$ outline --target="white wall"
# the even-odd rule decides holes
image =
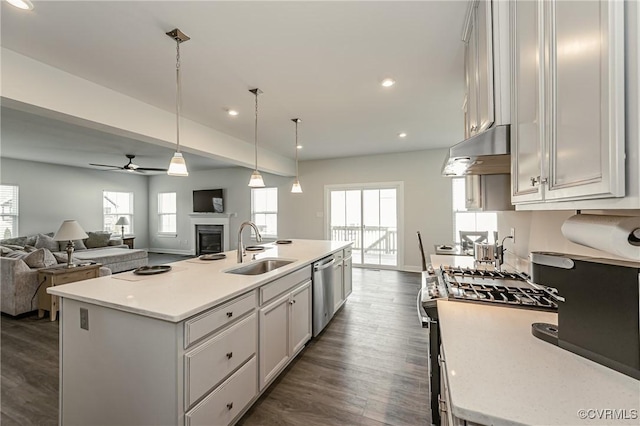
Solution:
[[[133,174],[91,170],[89,169],[10,159],[0,158],[0,179],[3,184],[17,184],[19,188],[19,235],[27,235],[42,232],[56,232],[64,219],[76,219],[86,231],[102,230],[103,225],[103,190],[130,192],[134,192],[134,220],[135,246],[142,248],[148,247],[148,184],[146,176]]]
[[[191,245],[196,236],[192,234],[189,214],[193,213],[192,190],[224,188],[224,214],[230,214],[229,248],[234,250],[237,246],[237,232],[241,223],[250,219],[250,188],[247,186],[252,170],[240,167],[203,171],[191,171],[188,177],[172,177],[165,175],[154,175],[149,178],[149,192],[148,196],[149,208],[150,251],[184,254],[189,254]],[[177,237],[158,236],[157,203],[157,196],[158,192],[176,192],[177,200]],[[283,221],[284,212],[286,203],[283,199],[291,195],[289,191],[293,178],[287,178],[266,173],[262,173],[266,185],[270,187],[278,187],[280,200],[279,211],[283,213],[279,218],[279,227]],[[245,231],[245,242],[249,237],[249,232]]]
[[[300,181],[303,188],[303,194],[289,194],[280,200],[281,217],[279,223],[284,238],[289,237],[315,239],[324,239],[324,185],[393,182],[402,181],[404,185],[404,263],[400,268],[410,270],[421,270],[416,231],[421,232],[427,256],[434,251],[433,244],[450,242],[452,238],[453,220],[451,208],[451,179],[442,177],[440,173],[443,160],[445,156],[445,150],[440,149],[404,153],[300,162]]]
[[[416,231],[421,231],[427,255],[433,251],[433,244],[452,241],[451,180],[440,176],[441,165],[445,154],[445,150],[430,150],[415,152],[314,161],[300,162],[300,180],[304,191],[301,195],[289,193],[294,179],[263,173],[266,185],[278,187],[279,193],[278,238],[324,239],[324,185],[402,181],[404,185],[404,265],[399,266],[404,269],[419,270],[420,262],[416,235]],[[225,188],[225,213],[230,213],[230,249],[236,249],[237,230],[242,221],[250,219],[250,190],[247,186],[251,170],[237,167],[210,171],[190,172],[189,177],[177,179],[162,175],[150,176],[149,192],[150,224],[150,250],[187,254],[195,235],[191,235],[189,215],[192,211],[192,190]],[[178,236],[174,238],[160,237],[155,233],[157,226],[157,192],[173,192],[177,192],[178,208]]]
[[[498,214],[498,220],[499,236],[509,235],[510,228],[515,228],[515,245],[509,240],[504,241],[507,252],[505,256],[505,262],[524,272],[529,272],[529,263],[528,259],[530,251],[546,251],[575,254],[594,257],[629,260],[604,252],[570,242],[561,234],[561,227],[564,221],[575,214],[575,211],[517,211],[513,212],[502,212]],[[640,216],[640,210],[617,210],[615,211],[594,211],[588,213],[601,213],[630,216]]]

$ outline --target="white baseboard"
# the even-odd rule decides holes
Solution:
[[[184,255],[195,255],[189,250],[178,250],[174,249],[156,248],[150,248],[146,251],[153,253],[169,254]]]

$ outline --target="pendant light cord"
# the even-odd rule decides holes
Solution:
[[[181,91],[180,58],[180,41],[177,41],[176,66],[176,143],[177,147],[176,152],[180,152],[180,122],[179,124],[181,109]]]
[[[257,172],[258,168],[257,166],[258,164],[257,144],[258,128],[258,91],[256,88],[255,97],[255,131],[254,135],[255,157],[255,169]]]
[[[298,120],[296,120],[295,125],[295,151],[296,171],[296,181],[300,180],[299,179],[298,170]]]

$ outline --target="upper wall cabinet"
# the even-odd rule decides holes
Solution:
[[[512,161],[512,200],[514,204],[596,199],[625,196],[624,27],[624,3],[619,1],[514,1],[510,2],[512,77],[511,143]]]
[[[494,121],[493,86],[493,61],[491,5],[490,1],[471,1],[469,6],[465,28],[463,34],[465,46],[466,112],[465,134],[467,138],[490,127]]]

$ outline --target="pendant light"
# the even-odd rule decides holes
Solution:
[[[252,174],[248,185],[249,187],[260,188],[265,187],[263,179],[258,169],[258,162],[257,145],[258,137],[257,139],[258,131],[258,94],[263,93],[260,89],[256,88],[254,89],[248,90],[255,95],[255,131],[254,135],[255,155],[255,168]]]
[[[191,39],[177,28],[165,34],[176,41],[177,48],[176,61],[176,151],[170,162],[167,174],[171,176],[188,176],[187,166],[180,150],[180,116],[182,95],[181,90],[180,57],[180,44]]]
[[[295,124],[295,145],[294,147],[295,151],[296,173],[296,178],[292,186],[291,193],[303,193],[301,186],[299,182],[298,165],[298,125],[302,120],[298,118],[291,119]]]

